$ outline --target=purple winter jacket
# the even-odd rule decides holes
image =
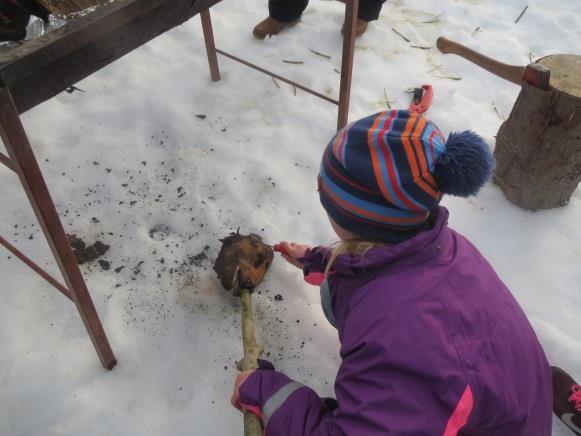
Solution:
[[[543,351],[531,326],[515,299],[487,262],[470,242],[447,226],[448,211],[440,206],[433,228],[397,245],[372,249],[362,257],[338,256],[328,278],[332,309],[341,344],[340,353],[342,360],[335,382],[335,390],[338,407],[331,412],[313,390],[272,369],[257,370],[240,386],[240,403],[261,410],[266,435],[344,435],[355,436],[378,435],[444,435],[545,436],[551,433],[552,401],[550,369]],[[307,272],[324,270],[327,251],[317,247],[301,260]]]

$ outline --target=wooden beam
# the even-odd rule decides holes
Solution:
[[[15,48],[0,52],[0,74],[5,84],[11,91],[18,112],[22,113],[47,100],[131,51],[170,29],[182,23],[221,0],[118,0],[100,7],[91,13],[74,19],[68,24],[41,37],[26,41]]]

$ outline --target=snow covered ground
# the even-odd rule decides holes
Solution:
[[[194,18],[76,85],[85,92],[63,93],[25,114],[23,121],[67,231],[90,243],[100,240],[112,247],[99,262],[81,267],[119,363],[111,373],[102,369],[74,306],[5,251],[0,253],[0,435],[241,435],[241,417],[228,403],[237,360],[241,355],[237,300],[223,292],[211,269],[222,236],[237,228],[262,234],[269,243],[290,239],[308,243],[330,243],[334,239],[317,199],[315,179],[321,151],[335,131],[335,107],[271,79],[221,57],[222,82],[210,82],[199,18]],[[458,58],[412,47],[390,29],[394,27],[417,45],[432,45],[441,33],[504,61],[520,65],[550,53],[581,52],[581,5],[579,1],[393,0],[385,4],[380,18],[357,43],[350,118],[355,119],[385,108],[385,94],[394,107],[407,107],[410,97],[403,89],[429,82],[437,95],[428,115],[445,131],[474,128],[492,143],[503,118],[508,115],[520,89]],[[581,190],[577,190],[567,208],[531,213],[512,206],[492,183],[471,200],[445,198],[444,203],[451,211],[451,225],[469,237],[485,254],[515,294],[531,320],[551,362],[563,366],[581,381],[581,339],[578,329],[581,310]],[[217,45],[335,97],[339,82],[342,5],[334,1],[312,0],[300,24],[277,37],[258,42],[251,37],[252,26],[266,15],[266,0],[224,1],[212,9]],[[254,300],[258,334],[270,360],[289,375],[315,388],[322,395],[330,395],[339,360],[336,333],[325,321],[318,303],[318,290],[301,282],[299,272],[277,258]],[[0,170],[1,233],[58,277],[56,266],[15,176]],[[527,3],[529,8],[517,25],[513,22]],[[556,423],[554,435],[570,434]],[[313,54],[309,49],[330,55],[331,60]],[[283,63],[282,59],[304,61],[299,65]]]

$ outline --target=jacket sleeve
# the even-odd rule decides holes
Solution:
[[[254,411],[259,410],[265,430],[264,436],[275,435],[279,436],[290,435],[294,436],[303,435],[344,435],[339,431],[333,428],[332,415],[327,409],[321,398],[311,389],[291,379],[284,374],[273,370],[257,370],[249,376],[247,380],[240,386],[240,403],[242,407]]]
[[[303,265],[303,272],[305,276],[311,273],[317,273],[324,272],[327,263],[328,257],[330,251],[328,247],[321,246],[317,246],[307,251],[306,255],[297,259],[297,261]]]
[[[464,426],[472,408],[472,395],[469,386],[460,380],[445,380],[430,368],[433,362],[423,360],[422,351],[411,349],[395,351],[392,359],[383,342],[379,343],[362,339],[368,336],[366,330],[370,328],[383,329],[372,320],[366,325],[349,326],[352,332],[348,347],[342,346],[342,360],[335,384],[338,407],[332,412],[327,410],[322,400],[313,390],[290,379],[285,375],[277,371],[259,370],[252,374],[240,388],[240,402],[258,407],[262,412],[266,436],[332,435],[367,436],[401,435],[430,436],[440,435],[453,436]],[[401,361],[402,351],[412,354]],[[417,359],[417,365],[408,363]]]

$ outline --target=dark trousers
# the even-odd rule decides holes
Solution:
[[[278,21],[285,22],[293,22],[299,19],[308,4],[308,0],[269,0],[269,13],[271,17]],[[387,0],[359,0],[358,17],[366,21],[378,20],[382,5]]]

